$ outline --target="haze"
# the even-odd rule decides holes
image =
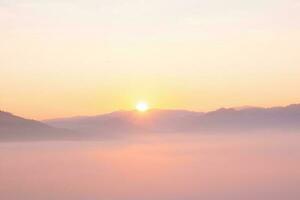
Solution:
[[[92,115],[122,109],[132,109],[135,103],[142,100],[147,100],[152,108],[177,108],[206,111],[222,107],[232,107],[248,105],[263,106],[285,105],[299,102],[300,68],[299,11],[300,5],[298,0],[247,0],[243,1],[221,0],[204,1],[200,0],[154,0],[150,1],[136,0],[121,1],[117,0],[86,1],[80,0],[75,1],[63,0],[42,1],[0,0],[0,75],[0,99],[1,109],[9,111],[21,116],[37,119],[44,119],[77,115]]]
[[[48,200],[57,199],[74,200],[97,199],[124,200],[181,200],[185,199],[192,200],[204,199],[209,200],[280,200],[284,199],[296,200],[300,198],[299,186],[300,182],[300,163],[299,134],[235,134],[200,135],[177,134],[166,136],[150,134],[147,136],[100,142],[70,142],[0,143],[0,194],[3,199],[18,200]]]

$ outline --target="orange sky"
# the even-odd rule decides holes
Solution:
[[[75,2],[66,0],[62,1],[55,0],[42,3],[34,0],[25,1],[18,0],[0,2],[0,109],[26,117],[40,119],[77,115],[91,115],[123,109],[133,109],[135,103],[141,100],[148,101],[151,107],[162,108],[176,108],[205,111],[223,107],[250,105],[263,106],[283,105],[300,102],[300,56],[300,25],[299,2],[291,0],[259,0],[238,2],[232,0],[226,1],[163,0],[143,1],[137,0],[121,1],[91,0],[87,1],[79,0]]]

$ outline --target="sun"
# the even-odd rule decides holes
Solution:
[[[146,112],[149,108],[149,107],[148,103],[144,102],[138,102],[135,107],[136,107],[136,110],[140,112]]]

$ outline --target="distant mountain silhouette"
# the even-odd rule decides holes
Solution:
[[[81,132],[88,133],[99,133],[108,135],[114,133],[137,132],[143,131],[144,132],[148,131],[163,132],[184,131],[189,128],[191,122],[192,122],[203,114],[201,113],[182,110],[162,110],[154,109],[156,110],[151,110],[145,113],[141,113],[136,111],[122,111],[106,114],[94,116],[84,117],[77,117],[60,119],[48,120],[44,122],[48,124],[56,127],[69,129],[74,130]]]
[[[133,111],[122,111],[106,114],[94,116],[86,116],[48,120],[41,122],[22,118],[6,112],[0,112],[0,141],[13,140],[38,140],[85,139],[109,137],[127,133],[156,133],[179,132],[185,133],[190,132],[204,133],[217,132],[240,132],[263,131],[267,130],[274,131],[291,131],[300,132],[300,104],[295,104],[284,107],[260,108],[254,107],[232,108],[222,108],[215,111],[205,113],[182,110],[162,110],[154,109],[144,113]]]
[[[75,138],[76,134],[68,130],[58,128],[50,127],[50,126],[38,121],[26,119],[19,117],[7,112],[0,111],[0,141],[12,141],[33,140],[66,139]]]
[[[284,107],[260,108],[255,107],[231,108],[222,108],[215,111],[204,113],[181,110],[151,110],[145,113],[140,113],[136,111],[123,111],[94,116],[48,120],[44,122],[48,124],[60,128],[64,128],[78,131],[83,133],[108,135],[115,133],[144,132],[208,132],[257,131],[263,130],[280,131],[300,131],[300,104],[295,104]]]

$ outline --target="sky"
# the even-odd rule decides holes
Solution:
[[[206,111],[224,107],[232,107],[250,105],[267,107],[300,102],[300,11],[300,0],[171,0],[48,0],[0,0],[0,109],[33,119],[43,119],[79,115],[91,115],[119,110],[133,109],[136,102],[143,100],[155,108],[186,109],[198,111]]]

